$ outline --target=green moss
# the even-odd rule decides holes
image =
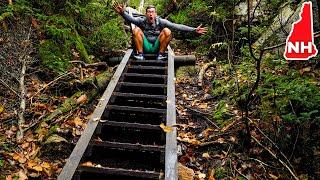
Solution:
[[[226,175],[228,175],[226,170],[222,167],[219,167],[215,169],[215,179],[220,180],[229,176]]]
[[[180,78],[194,76],[198,73],[198,71],[195,66],[182,66],[181,68],[180,66],[176,72],[176,78]]]
[[[41,59],[41,63],[43,66],[52,70],[55,72],[60,74],[65,72],[66,70],[70,65],[69,61],[70,59],[70,55],[65,53],[62,53],[68,51],[65,49],[61,49],[63,48],[54,41],[52,40],[46,40],[46,41],[39,45],[39,54]]]

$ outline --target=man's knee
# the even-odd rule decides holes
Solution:
[[[142,30],[138,27],[135,27],[132,32],[134,35],[142,35],[143,34]]]
[[[171,30],[168,28],[164,28],[162,31],[163,35],[167,36],[165,37],[170,37],[171,35]]]

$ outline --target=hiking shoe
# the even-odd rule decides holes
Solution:
[[[163,53],[159,53],[156,59],[157,60],[166,60],[167,58],[167,56]]]
[[[144,56],[143,53],[139,53],[135,55],[134,54],[134,58],[137,60],[144,60]]]

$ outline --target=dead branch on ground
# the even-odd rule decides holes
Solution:
[[[17,134],[17,140],[21,140],[23,137],[23,126],[25,122],[25,118],[24,115],[26,107],[26,92],[25,81],[25,77],[27,66],[27,61],[30,57],[28,56],[26,51],[28,46],[30,45],[30,41],[29,43],[31,32],[31,25],[26,39],[23,44],[24,46],[22,53],[22,54],[19,58],[19,60],[22,64],[19,83],[20,97],[21,98],[19,111],[18,113],[19,121],[18,119],[18,124],[19,130]]]
[[[203,78],[205,73],[208,68],[217,64],[216,59],[215,57],[211,62],[204,64],[201,69],[198,76],[198,86],[200,86],[200,88],[203,84]]]

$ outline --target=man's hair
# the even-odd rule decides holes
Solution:
[[[153,5],[149,5],[146,7],[146,11],[147,13],[148,9],[154,8],[155,10],[155,6]]]

